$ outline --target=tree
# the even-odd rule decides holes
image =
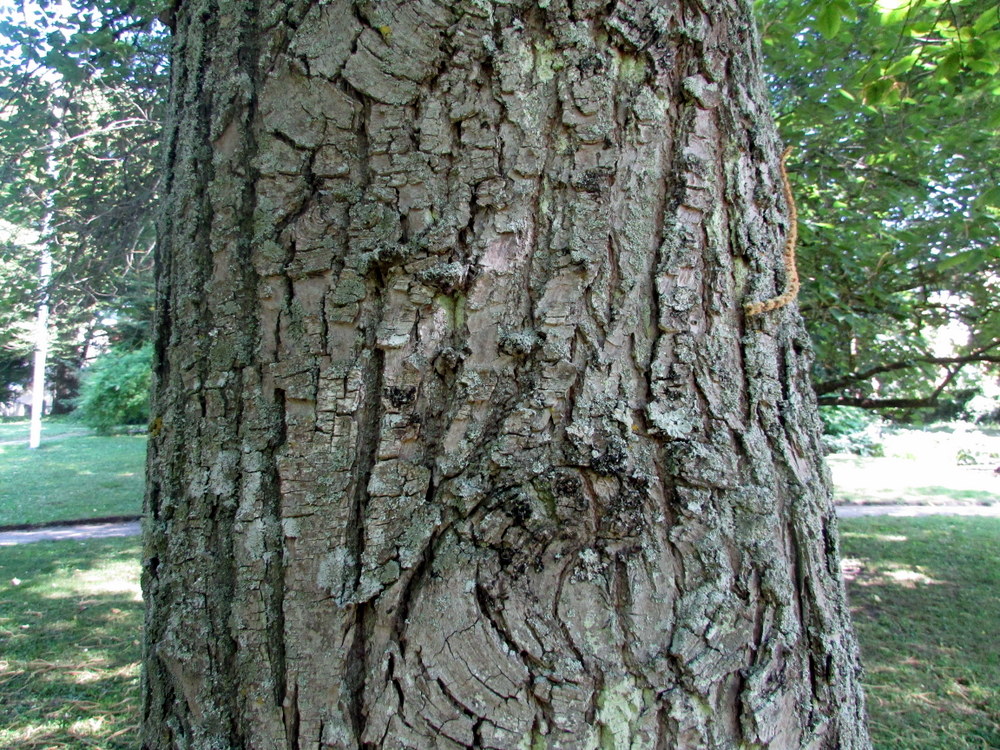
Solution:
[[[817,350],[816,387],[821,403],[854,405],[872,408],[935,406],[965,386],[966,370],[1000,364],[1000,306],[996,286],[1000,265],[1000,192],[996,165],[1000,162],[1000,112],[996,74],[1000,67],[1000,7],[991,0],[887,0],[863,4],[837,0],[759,0],[773,98],[782,135],[797,146],[793,175],[801,211],[800,269],[804,278],[802,310]],[[940,335],[943,328],[959,339],[951,351],[941,351]]]
[[[98,331],[117,336],[107,321],[122,317],[122,299],[132,299],[150,274],[153,225],[149,208],[155,198],[158,177],[154,156],[163,105],[165,30],[156,24],[150,3],[90,0],[72,3],[6,6],[0,10],[0,226],[35,235],[31,242],[4,242],[11,258],[1,267],[0,306],[5,320],[34,316],[43,298],[51,309],[53,411],[68,411],[88,347]],[[8,330],[0,334],[1,346],[0,389],[6,391],[22,377],[23,361],[30,356],[35,337]],[[39,254],[51,255],[51,280],[44,284],[39,277]]]
[[[147,609],[143,679],[145,748],[608,747],[867,748],[857,654],[838,566],[837,535],[809,376],[810,348],[794,306],[745,320],[742,303],[771,296],[783,283],[782,248],[789,225],[751,10],[746,2],[395,0],[259,4],[189,0],[176,7],[171,101],[164,148],[169,157],[158,256],[154,381],[143,575]]]
[[[81,420],[100,434],[109,434],[116,428],[126,425],[145,424],[148,420],[149,387],[152,347],[148,344],[138,349],[113,348],[96,358],[83,375],[78,404],[78,413]]]

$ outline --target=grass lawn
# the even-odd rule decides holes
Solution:
[[[1000,464],[1000,438],[995,431],[960,423],[920,429],[897,427],[883,429],[879,439],[886,455],[878,457],[863,457],[845,454],[830,455],[827,460],[833,474],[836,502],[855,504],[1000,505],[1000,477],[994,471]]]
[[[77,422],[62,418],[43,420],[42,441],[60,439],[67,437],[91,434],[91,429]],[[15,442],[27,443],[30,430],[30,423],[28,419],[22,419],[2,418],[0,422],[0,445]]]
[[[138,583],[139,544],[135,538],[106,540],[46,542],[0,548],[0,747],[32,749],[97,747],[106,750],[137,748],[138,690],[142,606]]]
[[[987,750],[1000,748],[1000,649],[996,646],[1000,616],[1000,519],[941,517],[911,519],[879,517],[841,520],[842,550],[854,618],[862,648],[868,704],[875,747],[884,750]]]
[[[951,460],[922,460],[894,457],[863,457],[841,454],[826,457],[835,483],[835,498],[838,503],[855,504],[974,505],[989,505],[1000,504],[1000,478],[993,472],[993,466],[958,466]]]
[[[27,422],[0,424],[0,526],[125,515],[138,515],[141,511],[144,481],[145,436],[123,436],[99,437],[76,425],[65,423],[43,428],[43,441],[40,449],[30,450],[26,447]]]
[[[879,750],[992,750],[1000,747],[1000,655],[995,643],[1000,612],[1000,520],[977,518],[875,518],[844,519],[841,523],[846,573],[866,671],[865,679],[874,745]],[[136,747],[137,689],[141,611],[138,586],[138,542],[135,538],[81,542],[48,542],[0,548],[0,747],[37,748],[127,748]]]

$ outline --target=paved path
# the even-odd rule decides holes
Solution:
[[[1000,517],[1000,503],[988,506],[980,505],[843,505],[837,507],[838,517],[849,518],[868,516],[912,517],[935,515],[944,515],[989,517],[996,518]]]
[[[140,534],[140,523],[137,521],[125,522],[84,524],[71,526],[60,526],[26,530],[0,532],[0,547],[38,541],[70,539],[82,540],[113,537],[134,536]]]
[[[0,547],[39,541],[70,539],[82,540],[113,537],[134,536],[140,534],[140,523],[137,521],[126,522],[86,524],[26,530],[0,532]],[[952,505],[923,506],[905,505],[844,505],[837,508],[838,516],[845,518],[869,516],[912,517],[935,515],[973,516],[980,517],[1000,517],[1000,504],[991,506],[971,505],[960,506]]]

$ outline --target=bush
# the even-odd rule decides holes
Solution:
[[[871,425],[878,420],[878,416],[867,410],[849,406],[820,406],[819,410],[824,429],[824,434],[831,436],[843,436],[864,431]]]
[[[121,425],[143,424],[148,420],[149,408],[149,394],[152,354],[152,346],[148,344],[139,349],[127,350],[112,349],[98,357],[83,374],[77,406],[77,413],[83,422],[101,434],[108,434]]]
[[[821,406],[820,415],[824,428],[823,441],[828,453],[849,453],[862,456],[884,456],[883,446],[878,440],[880,433],[880,421],[878,416],[867,410],[854,407],[838,406]]]

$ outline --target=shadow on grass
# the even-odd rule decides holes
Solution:
[[[139,545],[136,539],[44,542],[0,549],[0,748],[98,747],[111,750],[137,747],[139,665],[142,613],[138,587]]]
[[[1000,519],[931,517],[915,519],[891,518],[850,519],[841,522],[845,574],[866,670],[865,680],[874,745],[885,750],[954,750],[1000,748],[1000,699],[994,687],[1000,683],[1000,665],[995,642],[996,624],[1000,619]]]

